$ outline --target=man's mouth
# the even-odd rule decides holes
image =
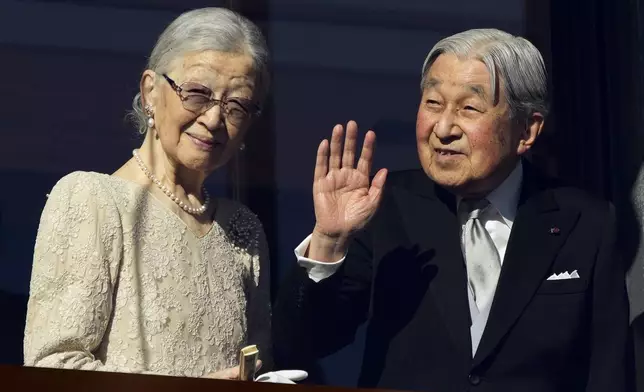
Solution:
[[[445,156],[458,155],[462,154],[461,152],[449,149],[439,148],[438,148],[434,150],[436,151],[438,155]]]

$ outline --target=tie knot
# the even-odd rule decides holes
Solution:
[[[482,213],[488,209],[491,205],[489,201],[485,199],[463,199],[460,204],[459,210],[463,217],[467,217],[467,220],[474,219],[478,219]]]

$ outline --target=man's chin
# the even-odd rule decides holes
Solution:
[[[437,184],[451,193],[456,195],[463,196],[472,193],[468,189],[467,185],[460,182],[448,181],[435,181],[436,185]]]
[[[430,167],[425,173],[437,184],[445,188],[450,189],[458,189],[463,187],[467,185],[467,176],[459,170],[447,170],[441,169],[434,167]]]
[[[463,197],[477,197],[479,196],[484,197],[484,193],[477,189],[477,181],[473,180],[463,173],[455,172],[433,171],[430,170],[428,176],[438,185],[453,194]]]

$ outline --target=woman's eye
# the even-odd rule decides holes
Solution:
[[[199,94],[187,94],[186,96],[186,100],[192,103],[205,103],[209,101],[210,100],[209,96],[207,96]]]

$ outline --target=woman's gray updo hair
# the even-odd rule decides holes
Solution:
[[[246,18],[230,10],[223,8],[211,7],[188,11],[176,18],[163,32],[159,37],[153,49],[146,68],[161,74],[169,72],[173,63],[188,53],[212,50],[229,53],[244,53],[249,55],[253,60],[255,70],[258,76],[256,94],[261,100],[267,93],[269,82],[268,70],[269,54],[265,39],[260,30],[255,24]],[[134,121],[140,133],[144,135],[147,131],[147,118],[142,105],[141,94],[137,93],[133,101],[133,109],[129,115]]]

